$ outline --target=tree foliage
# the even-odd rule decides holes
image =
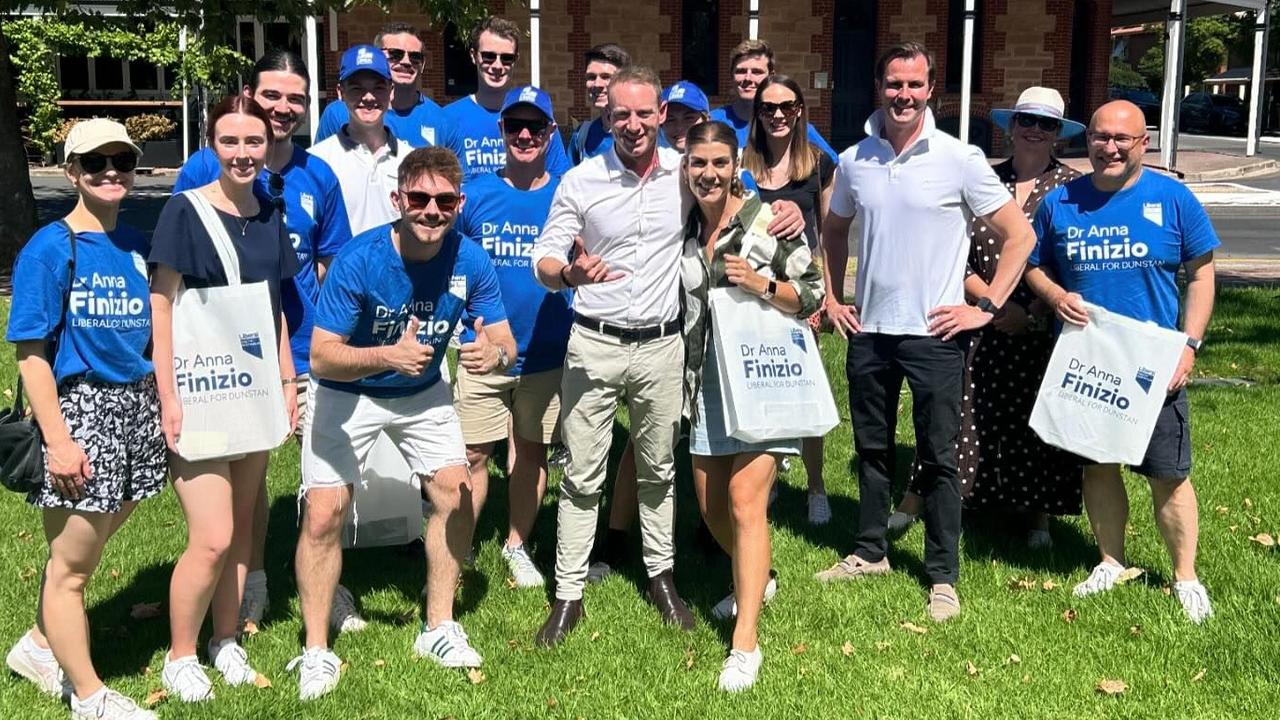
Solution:
[[[1109,74],[1109,86],[1113,87],[1134,88],[1147,88],[1147,79],[1122,60],[1114,57],[1110,61]]]

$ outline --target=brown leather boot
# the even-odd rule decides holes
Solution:
[[[582,600],[562,600],[556,599],[553,604],[549,616],[535,637],[535,644],[540,647],[552,647],[560,643],[576,626],[585,615],[583,604]]]
[[[678,594],[675,587],[672,572],[668,570],[650,579],[648,596],[659,612],[665,623],[678,626],[685,631],[692,631],[695,626],[695,620],[690,610]]]

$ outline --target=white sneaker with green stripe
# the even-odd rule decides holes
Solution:
[[[482,666],[482,658],[474,648],[469,644],[467,635],[459,623],[452,621],[446,621],[429,630],[424,623],[421,631],[415,640],[413,648],[418,656],[432,659],[443,667],[454,668],[474,668]]]

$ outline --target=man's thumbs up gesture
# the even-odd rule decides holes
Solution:
[[[420,343],[417,339],[417,335],[420,325],[418,318],[411,315],[404,331],[398,342],[390,347],[386,357],[387,363],[391,369],[400,374],[412,377],[418,377],[430,364],[435,354],[432,345]]]
[[[486,374],[492,371],[500,362],[501,356],[500,346],[491,342],[485,329],[483,317],[477,317],[473,326],[475,337],[473,341],[460,346],[459,362],[470,374]]]
[[[591,255],[586,251],[583,241],[580,237],[575,239],[574,254],[573,261],[561,270],[562,280],[569,287],[614,281],[624,277],[626,273],[619,271],[611,272],[607,264],[600,255]]]

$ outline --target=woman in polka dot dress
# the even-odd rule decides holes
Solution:
[[[1049,515],[1079,515],[1081,506],[1081,468],[1073,456],[1043,443],[1028,426],[1028,419],[1054,343],[1052,312],[1021,283],[992,323],[974,336],[967,354],[958,463],[966,508],[1034,513],[1028,538],[1030,548],[1048,548],[1052,543],[1048,530]],[[994,168],[1030,221],[1047,192],[1081,175],[1053,157],[1054,143],[1081,133],[1085,126],[1063,118],[1063,102],[1058,91],[1034,86],[1023,92],[1014,109],[994,110],[991,117],[1012,138],[1013,156]],[[974,217],[970,229],[972,241],[965,288],[969,298],[984,297],[999,258],[995,235],[982,219]],[[889,523],[891,533],[901,534],[914,520],[921,503],[920,497],[910,490]]]

